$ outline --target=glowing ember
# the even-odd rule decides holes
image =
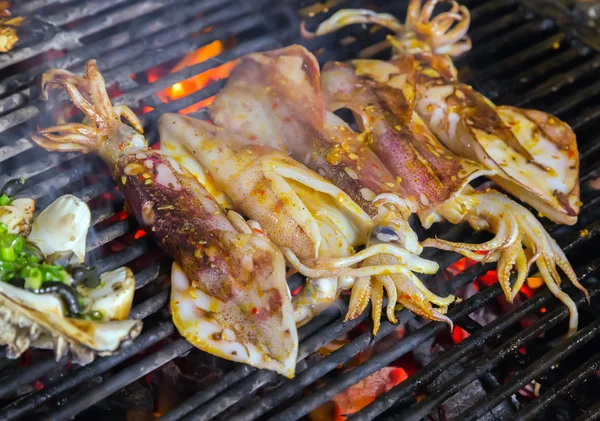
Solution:
[[[479,262],[475,261],[466,257],[463,257],[453,264],[449,266],[446,270],[451,276],[455,276],[465,271]]]
[[[214,68],[185,80],[177,83],[157,94],[160,100],[166,103],[180,99],[200,90],[210,83],[227,77],[238,62],[232,61],[220,65]],[[174,67],[170,71],[170,73],[178,72],[188,67],[204,62],[217,56],[225,50],[224,42],[220,41],[215,41],[212,43],[204,46],[193,52],[188,54]],[[185,114],[194,112],[211,104],[214,99],[214,95],[179,111],[180,113]],[[154,82],[161,77],[161,72],[159,68],[149,70],[147,76],[150,83]]]
[[[483,284],[487,286],[491,286],[492,285],[498,281],[497,272],[496,270],[491,270],[487,272],[482,276],[478,278]]]
[[[535,277],[531,277],[527,279],[527,286],[532,289],[536,289],[542,286],[544,282],[542,278]]]
[[[400,367],[385,367],[380,370],[367,377],[336,396],[333,401],[311,412],[310,416],[313,421],[323,421],[328,420],[343,421],[350,415],[359,411],[374,401],[380,395],[386,392],[406,379],[408,376],[404,369]]]
[[[522,293],[528,298],[534,297],[532,296],[535,295],[534,291],[527,286],[528,285],[523,285],[523,286],[520,291]]]
[[[461,342],[463,340],[470,336],[470,334],[459,326],[454,326],[454,328],[452,332],[452,336],[453,342],[457,344]]]

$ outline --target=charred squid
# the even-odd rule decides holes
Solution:
[[[282,49],[263,53],[251,54],[243,58],[233,71],[225,87],[216,98],[211,108],[211,115],[215,124],[237,134],[247,144],[262,144],[286,152],[344,192],[371,218],[376,226],[369,237],[368,247],[392,239],[412,253],[420,253],[421,248],[407,221],[409,214],[416,209],[415,200],[402,189],[399,179],[393,176],[369,147],[367,138],[356,134],[342,119],[325,109],[321,88],[319,68],[315,57],[303,47],[296,45]],[[373,315],[377,329],[384,291],[388,294],[387,316],[393,321],[396,301],[416,313],[432,319],[451,323],[444,313],[454,297],[439,297],[427,289],[412,272],[375,274],[354,286],[351,299],[352,306],[348,318],[355,317],[363,311],[370,298],[373,303]],[[369,266],[384,266],[402,263],[396,255],[382,253],[368,258],[362,264]]]
[[[536,264],[547,286],[571,311],[570,333],[577,329],[577,307],[570,297],[560,289],[561,278],[557,271],[559,267],[574,285],[586,293],[563,252],[538,221],[527,209],[495,190],[475,191],[468,183],[476,177],[493,175],[494,171],[467,159],[458,157],[444,146],[428,128],[414,108],[415,91],[409,66],[416,64],[411,60],[399,60],[393,63],[378,61],[326,64],[322,74],[322,82],[328,105],[332,111],[341,108],[352,109],[363,132],[371,138],[370,145],[394,175],[401,178],[404,190],[419,197],[419,215],[424,227],[428,228],[435,222],[445,219],[453,223],[467,222],[476,230],[486,230],[495,233],[494,239],[482,244],[454,243],[439,239],[426,239],[422,245],[455,251],[477,261],[498,261],[498,278],[508,301],[512,302],[525,281],[532,263]],[[510,276],[514,270],[517,276],[513,285]]]
[[[415,109],[432,132],[455,154],[475,161],[496,172],[491,178],[501,187],[556,222],[571,225],[576,222],[581,204],[578,179],[579,163],[575,134],[569,126],[557,118],[544,112],[507,106],[497,106],[471,87],[459,82],[457,72],[449,56],[457,56],[469,50],[472,44],[466,35],[471,18],[466,7],[460,6],[453,0],[428,0],[422,5],[421,0],[411,0],[405,25],[389,14],[379,14],[366,10],[341,10],[319,26],[315,33],[304,32],[308,36],[321,35],[354,23],[375,23],[391,29],[397,35],[387,38],[394,52],[392,62],[397,68],[387,75],[399,76],[398,69],[407,69],[414,74],[408,76],[415,91]],[[437,3],[450,3],[450,10],[431,18]],[[369,60],[356,60],[355,64],[360,74],[371,66]],[[415,61],[415,66],[399,66],[399,61]]]
[[[84,123],[66,123],[40,130],[30,136],[37,144],[51,151],[96,152],[111,168],[114,178],[136,218],[148,233],[175,261],[172,272],[171,307],[174,322],[180,333],[196,347],[227,359],[273,370],[289,377],[294,375],[298,341],[289,291],[285,278],[285,262],[283,256],[269,241],[258,235],[238,231],[214,199],[189,171],[172,159],[148,148],[140,122],[129,108],[112,106],[95,60],[90,60],[85,66],[85,79],[63,70],[51,70],[44,75],[42,89],[45,96],[51,87],[60,86],[66,90],[75,106],[86,115]],[[131,126],[122,123],[121,116],[130,122]]]
[[[336,299],[341,289],[354,289],[347,318],[353,318],[363,311],[371,277],[390,275],[417,278],[412,272],[435,273],[439,265],[412,254],[397,244],[370,244],[360,252],[356,250],[368,242],[369,232],[373,234],[374,222],[349,196],[333,184],[280,151],[265,146],[245,143],[242,137],[206,122],[177,114],[166,114],[161,117],[160,125],[161,143],[164,152],[179,161],[186,161],[192,156],[206,170],[217,187],[225,192],[235,207],[252,220],[248,224],[248,231],[263,232],[280,247],[292,267],[309,279],[302,291],[294,297],[294,309],[297,323],[305,323]],[[394,320],[395,295],[391,296],[388,315]],[[381,255],[389,255],[397,260],[390,259],[384,264],[376,264]],[[376,307],[374,331],[378,328],[381,309]],[[396,294],[395,288],[390,287],[391,294]],[[242,226],[246,221],[240,220]]]

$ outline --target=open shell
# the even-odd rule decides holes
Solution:
[[[97,321],[68,317],[62,300],[54,294],[38,294],[0,281],[0,344],[7,345],[7,357],[17,358],[30,347],[45,349],[53,349],[57,360],[70,353],[74,362],[84,365],[90,362],[98,355],[109,355],[117,351],[119,347],[138,336],[142,327],[142,321],[127,320],[132,303],[135,287],[134,275],[129,268],[123,267],[101,274],[99,287],[94,289],[83,286],[78,286],[78,291],[84,302],[84,310],[100,312],[103,320]],[[86,239],[91,217],[89,207],[82,201],[73,195],[64,195],[57,199],[32,222],[35,203],[30,199],[17,199],[9,206],[0,207],[0,222],[6,224],[10,233],[26,234],[31,230],[28,240],[36,244],[46,257],[58,252],[73,251],[72,263],[82,263],[85,258]]]
[[[63,195],[57,199],[43,211],[39,215],[34,222],[28,239],[36,244],[45,256],[51,255],[56,252],[72,251],[79,261],[70,263],[82,263],[85,257],[86,239],[87,233],[90,226],[91,216],[90,210],[86,204],[78,198],[72,195]]]
[[[8,358],[17,358],[30,347],[46,349],[54,349],[57,362],[70,351],[74,362],[86,364],[92,361],[95,355],[109,355],[116,351],[124,342],[128,342],[139,335],[142,327],[141,321],[133,320],[123,320],[100,322],[66,317],[62,300],[51,294],[39,295],[0,281],[0,344],[8,345],[7,354]],[[120,268],[104,275],[110,277],[123,275],[131,281],[134,276],[128,268]]]

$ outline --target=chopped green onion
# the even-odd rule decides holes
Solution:
[[[6,224],[0,222],[0,234],[3,234],[8,232],[8,228]]]
[[[0,258],[5,261],[15,261],[17,258],[17,254],[16,250],[12,247],[0,247]]]
[[[2,194],[0,197],[0,206],[7,206],[11,204],[13,200],[13,198],[5,194]]]
[[[16,253],[21,254],[25,245],[25,238],[19,235],[17,235],[14,239],[12,243],[12,246],[16,252]]]
[[[43,281],[43,277],[42,272],[39,268],[35,267],[26,267],[21,271],[21,275],[25,280],[25,288],[36,290],[41,288]]]

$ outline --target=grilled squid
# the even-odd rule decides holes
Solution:
[[[131,210],[139,222],[161,247],[174,258],[172,274],[171,307],[174,323],[182,335],[198,348],[224,358],[276,371],[291,378],[294,374],[298,341],[289,291],[286,283],[284,258],[274,245],[261,236],[239,231],[210,194],[187,169],[172,159],[150,149],[142,134],[141,123],[129,108],[112,106],[95,60],[90,60],[85,66],[85,78],[75,76],[63,70],[51,70],[44,75],[42,88],[45,95],[50,87],[62,87],[68,92],[73,104],[87,116],[83,123],[64,123],[38,131],[30,136],[37,144],[51,151],[96,152],[108,165]],[[131,127],[121,121],[122,116],[130,122]]]
[[[410,76],[415,74],[405,67],[415,65],[411,60],[392,62],[358,60],[351,63],[330,63],[325,66],[322,76],[323,89],[330,109],[348,108],[353,112],[360,127],[371,139],[371,147],[396,177],[401,178],[404,190],[419,197],[419,216],[424,227],[428,228],[435,222],[445,219],[453,223],[467,222],[476,230],[486,230],[495,234],[494,239],[482,244],[454,243],[439,239],[426,239],[423,246],[455,251],[477,261],[498,261],[498,278],[508,301],[512,302],[525,281],[531,266],[535,262],[547,286],[571,311],[570,332],[577,329],[577,309],[572,299],[559,288],[561,281],[557,268],[561,269],[573,284],[586,293],[564,254],[540,223],[529,211],[502,194],[493,190],[475,191],[468,183],[476,177],[494,175],[493,171],[474,161],[457,156],[442,144],[422,120],[414,105],[416,92]],[[516,282],[511,283],[511,272],[516,272]]]
[[[449,56],[457,56],[469,50],[472,44],[466,35],[470,21],[469,10],[453,1],[444,1],[452,9],[431,18],[435,6],[443,1],[428,0],[422,5],[420,0],[411,0],[404,26],[389,14],[378,14],[365,10],[341,10],[319,26],[315,33],[304,32],[309,36],[321,35],[354,23],[375,23],[386,27],[397,33],[395,37],[387,37],[394,50],[393,67],[413,73],[406,75],[415,91],[415,109],[429,128],[453,153],[477,162],[496,172],[491,178],[501,187],[555,222],[571,225],[576,222],[581,204],[578,179],[579,163],[575,134],[569,126],[555,117],[540,111],[496,105],[469,86],[458,82],[457,72]],[[369,69],[370,63],[358,60],[356,68]],[[414,66],[404,66],[397,61],[415,61]],[[393,70],[384,77],[401,75],[397,70]]]
[[[347,317],[352,319],[362,313],[367,302],[369,278],[391,274],[411,277],[413,271],[420,273],[435,273],[439,265],[411,254],[401,246],[377,241],[357,253],[357,248],[366,244],[375,222],[348,195],[330,182],[278,150],[254,144],[244,144],[243,138],[207,122],[176,114],[166,114],[161,117],[160,125],[161,143],[164,151],[177,160],[187,159],[191,155],[205,168],[218,188],[222,189],[241,212],[260,225],[251,228],[263,232],[281,248],[290,265],[308,279],[307,284],[294,298],[296,323],[304,323],[332,303],[342,289],[356,288]],[[382,254],[391,255],[384,264],[378,261]],[[379,229],[370,235],[375,240],[375,232],[383,236]],[[393,319],[393,307],[393,303],[390,310]]]
[[[237,135],[246,144],[259,144],[272,147],[287,153],[345,193],[372,219],[375,226],[365,250],[383,249],[384,243],[392,241],[414,254],[419,254],[422,248],[407,221],[408,216],[416,209],[415,198],[405,192],[401,186],[401,180],[393,176],[370,148],[368,137],[358,135],[339,117],[325,109],[321,88],[319,68],[315,57],[302,47],[295,46],[264,53],[250,54],[234,69],[225,87],[216,98],[211,108],[212,120],[218,125]],[[432,319],[451,323],[444,313],[455,297],[439,297],[429,291],[411,271],[408,265],[400,272],[386,274],[378,273],[358,277],[353,287],[348,318],[357,317],[371,299],[376,331],[378,327],[384,290],[388,296],[387,316],[394,322],[394,307],[397,302],[417,313]],[[407,263],[397,255],[390,253],[371,256],[361,264],[368,266],[400,265]]]

